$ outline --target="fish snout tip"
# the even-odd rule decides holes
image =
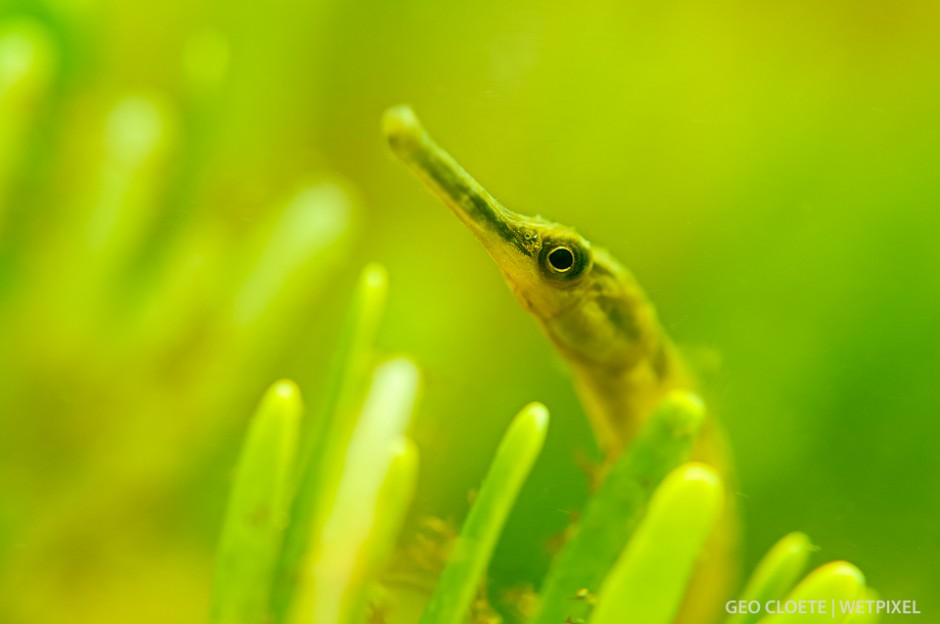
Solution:
[[[412,108],[407,105],[397,105],[386,110],[382,118],[382,131],[390,147],[396,152],[407,151],[419,143],[424,132],[423,128]]]

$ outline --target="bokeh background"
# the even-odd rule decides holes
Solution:
[[[265,387],[282,376],[298,380],[310,405],[316,405],[355,277],[367,261],[378,260],[391,272],[390,307],[381,340],[384,351],[412,355],[425,373],[423,400],[414,433],[423,458],[412,528],[425,513],[459,524],[505,425],[522,404],[541,399],[554,413],[549,442],[496,554],[493,591],[537,583],[548,559],[548,547],[588,492],[578,458],[597,456],[564,368],[471,236],[387,154],[377,128],[384,107],[410,102],[437,138],[507,206],[571,224],[633,269],[703,380],[707,400],[726,425],[738,460],[737,490],[745,520],[745,569],[784,532],[804,529],[822,549],[817,560],[849,559],[886,598],[917,600],[927,622],[940,617],[940,177],[940,4],[915,0],[584,2],[293,1],[132,3],[115,0],[2,1],[0,13],[0,611],[1,622],[200,622],[206,616],[211,560],[234,460],[248,418]]]

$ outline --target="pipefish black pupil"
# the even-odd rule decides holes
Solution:
[[[572,269],[575,260],[573,251],[569,248],[564,246],[558,246],[550,251],[547,258],[551,268],[558,272],[564,273]]]

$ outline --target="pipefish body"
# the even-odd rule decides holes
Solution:
[[[534,317],[572,371],[574,382],[598,443],[611,463],[627,446],[641,424],[668,392],[675,389],[694,389],[695,383],[679,352],[661,326],[654,307],[632,274],[606,251],[593,245],[570,227],[511,211],[500,203],[429,136],[411,109],[403,106],[387,110],[383,122],[385,135],[394,154],[464,223],[486,249],[522,306]],[[708,547],[712,562],[707,571],[697,574],[683,611],[683,621],[708,621],[726,592],[734,563],[734,520],[730,509]],[[713,465],[727,478],[730,472],[727,447],[714,419],[709,419],[695,450],[696,458]]]

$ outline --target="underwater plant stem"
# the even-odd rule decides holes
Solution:
[[[775,544],[760,562],[748,582],[740,597],[742,601],[755,601],[764,605],[768,600],[782,599],[793,587],[805,571],[814,547],[807,534],[795,532],[787,535]],[[725,624],[753,624],[760,619],[761,613],[742,612],[732,615]]]
[[[544,405],[533,403],[524,408],[514,420],[501,442],[494,459],[472,506],[441,577],[421,619],[419,624],[464,624],[471,604],[484,576],[495,546],[519,492],[542,448],[547,431],[549,415]]]
[[[362,271],[353,302],[341,335],[325,397],[317,419],[303,436],[290,522],[278,562],[275,584],[272,594],[274,623],[286,622],[294,597],[301,567],[307,554],[312,533],[325,511],[323,507],[339,479],[345,450],[354,430],[359,405],[364,395],[374,357],[373,346],[383,314],[388,286],[387,272],[380,264],[370,264]]]
[[[374,535],[390,519],[397,524],[403,511],[397,507],[390,513],[381,507],[384,489],[396,460],[401,460],[402,448],[401,439],[409,425],[416,402],[420,379],[417,367],[406,358],[395,358],[386,362],[376,368],[368,395],[356,423],[356,428],[344,451],[334,481],[325,481],[317,494],[321,499],[319,510],[311,525],[310,543],[290,617],[291,622],[306,624],[311,621],[341,623],[350,621],[350,614],[358,609],[358,601],[366,590],[367,580],[378,573],[371,566],[376,558],[371,549]]]
[[[669,624],[677,613],[694,566],[701,555],[702,547],[720,515],[724,496],[724,487],[716,472],[703,464],[692,463],[680,467],[669,474],[654,494],[646,514],[620,558],[602,585],[594,612],[590,620],[591,624],[622,624],[627,621],[648,624]]]
[[[11,183],[24,165],[24,155],[28,153],[27,139],[52,84],[56,66],[57,52],[51,35],[43,25],[31,18],[20,17],[0,20],[0,225],[4,215]]]
[[[587,600],[571,600],[583,588],[596,595],[604,579],[623,551],[641,518],[651,495],[664,477],[688,458],[704,418],[704,405],[695,395],[682,391],[675,391],[666,397],[644,425],[631,445],[613,466],[597,491],[588,502],[575,532],[555,558],[543,584],[540,605],[530,624],[553,624],[567,618],[586,618],[592,606]]]
[[[291,381],[280,381],[270,388],[263,399],[252,422],[239,460],[223,526],[216,562],[212,604],[211,621],[216,624],[262,624],[269,621],[269,589],[287,518],[289,485],[296,447],[301,407],[300,393]]]
[[[847,616],[842,624],[878,624],[882,619],[881,615],[876,610],[866,609],[865,612],[859,610]],[[873,601],[881,600],[880,594],[872,588],[866,586],[863,590],[862,594],[858,600]]]
[[[349,592],[347,621],[351,624],[365,621],[370,590],[393,551],[413,497],[418,478],[419,458],[417,447],[406,436],[402,436],[389,447],[390,460],[386,478],[378,495],[374,506],[375,520],[372,530],[360,556],[362,565],[361,572]]]
[[[787,595],[786,601],[805,602],[825,601],[828,605],[833,601],[837,604],[841,601],[852,601],[863,597],[865,590],[865,579],[861,571],[852,564],[842,561],[835,561],[816,568]],[[785,613],[768,615],[760,620],[758,624],[809,624],[842,623],[846,618],[845,614],[837,612],[834,614],[828,609],[823,612],[809,613]]]

